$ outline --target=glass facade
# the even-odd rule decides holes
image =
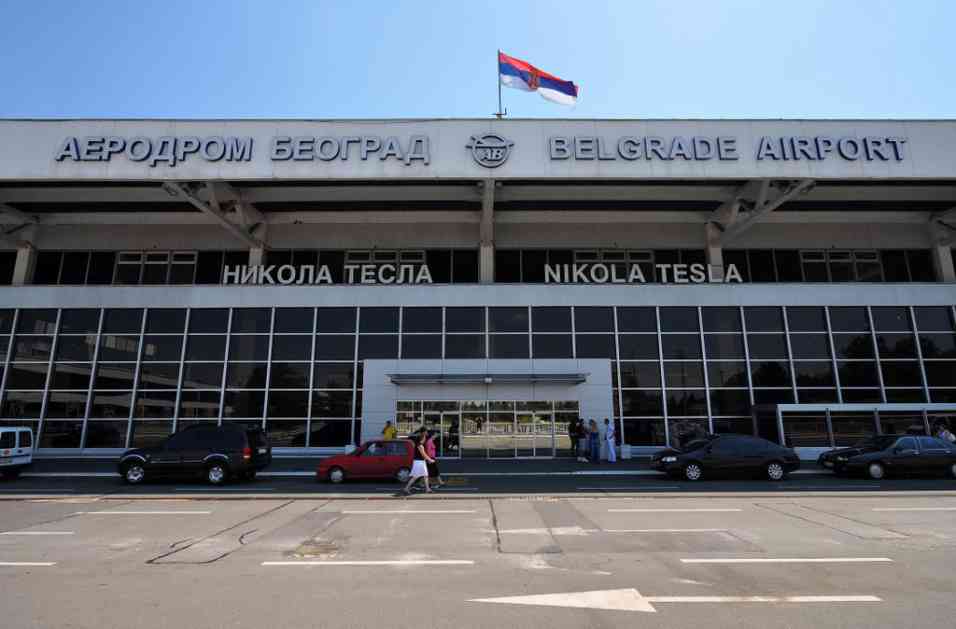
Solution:
[[[0,416],[5,424],[24,423],[38,432],[41,448],[116,448],[149,444],[186,425],[204,422],[237,422],[264,425],[276,447],[340,447],[360,439],[364,359],[593,358],[611,361],[614,414],[622,444],[663,447],[703,432],[753,432],[753,409],[775,404],[878,403],[956,403],[956,328],[953,307],[696,307],[551,306],[543,307],[383,307],[14,309],[0,311],[0,347],[4,348]],[[849,419],[844,433],[858,431]]]

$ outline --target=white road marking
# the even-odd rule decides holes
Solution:
[[[72,477],[79,478],[120,477],[119,472],[23,472],[20,477],[52,478],[63,477]]]
[[[48,567],[56,565],[56,562],[0,562],[0,566],[11,567]]]
[[[226,492],[241,492],[264,491],[275,491],[275,488],[269,487],[177,487],[174,491],[189,492],[217,492],[221,491]]]
[[[827,558],[718,558],[680,559],[681,563],[688,564],[752,564],[775,563],[891,563],[894,559],[882,557],[831,557]]]
[[[345,510],[340,513],[350,515],[395,515],[418,514],[474,514],[477,510]]]
[[[851,485],[847,484],[837,485],[826,483],[822,483],[818,485],[800,485],[782,486],[786,489],[813,490],[852,489],[877,489],[881,487],[879,484],[865,484]]]
[[[696,512],[705,513],[741,512],[744,509],[736,508],[662,508],[658,509],[650,508],[625,508],[621,509],[608,509],[608,513],[698,513]]]
[[[213,511],[107,511],[83,511],[75,512],[74,515],[209,515]]]
[[[715,528],[671,529],[664,528],[658,529],[587,529],[576,526],[568,527],[536,528],[514,529],[504,529],[497,532],[501,534],[533,535],[584,536],[601,533],[624,534],[680,533],[703,533],[724,532],[728,529]]]
[[[285,471],[283,472],[258,472],[256,476],[267,477],[316,477],[316,471]]]
[[[956,511],[956,507],[889,507],[885,508],[873,508],[872,511],[879,512],[921,512],[926,511],[930,512],[937,511]]]
[[[55,493],[71,493],[77,491],[71,488],[55,489],[25,489],[21,488],[13,489],[4,488],[0,489],[0,493],[23,493],[32,494]]]
[[[73,535],[74,531],[9,531],[5,532],[0,532],[0,536],[54,536]]]
[[[655,485],[637,485],[633,486],[599,487],[577,487],[576,489],[580,491],[620,491],[641,492],[647,490],[674,490],[681,489],[681,487],[674,485],[667,486]]]
[[[610,610],[619,611],[656,612],[655,603],[799,603],[882,602],[881,598],[870,595],[852,595],[838,596],[816,595],[776,596],[645,596],[632,587],[625,589],[564,593],[479,599],[472,599],[467,602],[476,602],[508,604]]]
[[[659,529],[604,529],[608,533],[710,533],[727,532],[727,529],[719,528],[690,528],[686,529],[668,528],[663,528]]]
[[[423,565],[427,566],[434,565],[474,565],[474,561],[468,560],[381,560],[379,561],[269,561],[260,563],[263,566],[416,566]]]

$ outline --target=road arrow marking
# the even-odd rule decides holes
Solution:
[[[595,609],[623,611],[656,612],[655,608],[634,588],[625,589],[519,596],[483,599],[474,599],[468,602],[498,603],[505,604]]]

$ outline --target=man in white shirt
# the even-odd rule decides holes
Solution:
[[[607,451],[607,460],[611,463],[616,463],[616,454],[615,431],[614,426],[606,417],[604,421],[605,425],[605,436]]]

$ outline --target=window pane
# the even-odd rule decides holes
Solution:
[[[744,387],[748,386],[746,363],[742,362],[717,362],[709,361],[707,364],[709,383],[711,387]]]
[[[310,361],[312,348],[311,345],[312,335],[275,335],[273,338],[273,345],[271,359],[274,361]]]
[[[230,339],[229,356],[229,361],[263,361],[268,358],[269,342],[269,337],[265,335],[237,335],[233,334]]]
[[[453,253],[453,274],[452,279],[453,283],[477,283],[479,267],[477,250],[455,250]]]
[[[927,379],[929,386],[956,386],[956,361],[940,361],[938,362],[928,362],[924,363]]]
[[[81,285],[85,284],[89,257],[89,253],[84,251],[82,252],[64,252],[63,263],[60,280],[60,284],[73,285]]]
[[[872,412],[861,413],[832,412],[830,417],[836,447],[850,447],[865,438],[875,435],[875,419]]]
[[[312,398],[312,417],[351,417],[352,413],[352,391],[313,391]]]
[[[268,402],[268,410],[267,419],[274,417],[307,417],[309,406],[309,391],[270,391]]]
[[[737,332],[741,331],[741,326],[739,309],[735,307],[705,307],[703,310],[703,321],[704,331],[715,332]]]
[[[880,389],[850,389],[845,387],[841,389],[842,396],[845,403],[850,403],[881,402]]]
[[[699,335],[693,334],[666,334],[661,337],[663,356],[666,359],[697,359],[701,358],[701,348]]]
[[[53,343],[53,336],[27,336],[17,335],[15,339],[14,357],[19,360],[32,361],[48,361]]]
[[[227,370],[227,377],[226,386],[236,388],[265,388],[266,376],[266,363],[229,363]]]
[[[796,382],[798,386],[817,387],[830,387],[835,386],[832,363],[819,361],[809,362],[801,361],[797,361],[793,363],[796,376]]]
[[[624,388],[649,388],[660,387],[661,378],[660,373],[660,365],[656,362],[622,362],[620,365],[620,386]]]
[[[577,334],[575,337],[577,358],[607,358],[614,359],[616,355],[613,335],[595,334]]]
[[[189,331],[203,333],[225,333],[227,330],[227,321],[228,311],[225,309],[194,309],[190,311],[189,324]]]
[[[173,418],[176,407],[176,392],[172,391],[154,392],[156,391],[145,392],[141,391],[137,393],[136,403],[134,411],[134,418]]]
[[[398,335],[360,335],[359,346],[358,359],[389,359],[398,358]]]
[[[906,254],[912,282],[936,282],[936,276],[930,254],[929,250],[908,250]]]
[[[210,419],[219,417],[221,396],[219,390],[215,391],[182,391],[180,398],[180,402],[179,415],[180,419],[185,418],[201,418]]]
[[[919,334],[921,350],[924,358],[932,359],[935,358],[956,358],[956,334],[948,333],[923,333]]]
[[[837,357],[851,359],[870,358],[874,358],[874,351],[872,337],[868,334],[833,334],[833,340]]]
[[[44,421],[39,442],[39,448],[79,448],[83,425],[83,421]]]
[[[55,392],[50,394],[47,401],[46,414],[46,418],[56,418],[83,419],[86,411],[87,391],[78,391],[76,392]],[[120,416],[126,418],[127,414],[124,414]]]
[[[790,334],[790,341],[794,359],[830,358],[829,340],[826,334],[804,334]]]
[[[23,418],[39,418],[41,413],[42,398],[43,394],[40,392],[31,392],[7,391],[4,396],[1,414],[6,418],[22,419]]]
[[[790,332],[812,332],[817,331],[826,332],[825,310],[821,307],[791,307],[787,309],[787,313],[789,328]]]
[[[739,334],[705,334],[705,344],[706,354],[708,359],[728,359],[745,358],[743,336]]]
[[[309,378],[310,366],[306,363],[289,363],[280,362],[276,363],[272,363],[270,373],[270,388],[286,388],[291,389],[300,388],[305,389],[309,387]]]
[[[607,307],[576,307],[574,310],[576,332],[609,332],[614,330],[613,315],[612,309]]]
[[[318,360],[354,360],[355,344],[355,335],[320,335],[315,337],[315,358]]]
[[[57,312],[53,309],[38,310],[36,309],[20,309],[19,316],[16,329],[18,334],[53,334],[56,330]]]
[[[779,404],[794,403],[794,397],[791,389],[755,389],[753,393],[754,397],[754,404]]]
[[[908,308],[902,307],[873,307],[871,311],[875,328],[878,331],[897,331],[906,332],[912,329],[910,324]]]
[[[666,387],[692,387],[704,385],[704,379],[702,363],[698,362],[665,362],[663,363],[665,383]]]
[[[386,307],[377,307],[373,308],[362,308],[360,314],[360,332],[398,332],[399,324],[398,326],[399,312],[398,308]]]
[[[495,250],[495,283],[517,283],[521,281],[521,250]]]
[[[9,389],[44,389],[46,381],[48,366],[46,363],[11,363],[9,366],[6,387]]]
[[[711,411],[713,415],[749,415],[751,411],[751,406],[747,390],[710,390],[711,404]],[[746,432],[752,432],[752,420],[749,418],[745,420],[745,426],[749,428]]]
[[[402,313],[402,324],[404,332],[442,332],[442,309],[439,307],[417,308],[405,307]]]
[[[951,309],[947,307],[918,307],[914,309],[918,328],[922,331],[953,331],[956,327],[953,323]]]
[[[310,447],[339,447],[350,443],[351,439],[350,431],[351,427],[351,420],[345,420],[331,421],[325,420],[319,421],[313,420],[310,424],[310,430],[309,441]]]
[[[90,409],[90,417],[94,418],[115,419],[126,418],[130,415],[132,400],[132,391],[115,392],[101,391],[94,391]]]
[[[129,363],[101,363],[97,365],[94,387],[98,389],[132,389],[135,364]]]
[[[884,386],[888,387],[909,386],[917,387],[922,386],[922,378],[918,362],[914,361],[891,361],[893,362],[882,361],[881,366]]]
[[[353,387],[354,375],[354,368],[352,364],[342,363],[316,363],[314,367],[314,375],[313,388],[320,389],[350,389]]]
[[[88,389],[92,366],[91,364],[56,364],[50,386],[51,389]],[[8,381],[7,387],[12,389]]]
[[[882,250],[881,255],[884,271],[885,281],[890,282],[909,282],[909,277],[905,256],[905,252],[900,250]]]
[[[142,363],[140,370],[140,375],[138,383],[138,389],[175,389],[178,384],[180,367],[178,363]]]
[[[186,360],[191,361],[195,360],[210,361],[220,361],[224,359],[226,337],[222,335],[189,335],[187,340],[186,355]]]
[[[875,362],[870,361],[858,362],[838,362],[838,368],[841,385],[845,387],[874,387],[879,386],[879,381]]]
[[[781,250],[779,249],[774,251],[777,273],[778,282],[800,282],[803,280],[800,262],[799,251],[795,250]]]
[[[749,250],[748,255],[749,259],[750,273],[752,282],[776,282],[775,272],[774,259],[772,250]]]
[[[446,329],[449,332],[483,332],[485,329],[485,319],[484,308],[478,307],[451,307],[445,309]]]
[[[185,330],[185,325],[186,311],[183,309],[150,309],[147,314],[146,333],[177,333],[182,334]]]
[[[139,346],[139,337],[135,336],[105,335],[101,335],[99,355],[99,360],[136,361]]]
[[[445,358],[450,359],[485,358],[485,337],[482,335],[473,335],[451,334],[445,336]]]
[[[661,332],[695,332],[699,330],[697,308],[693,307],[664,307],[660,309]]]
[[[409,359],[433,359],[442,357],[442,336],[439,334],[413,334],[402,336],[402,358]]]
[[[786,363],[778,361],[769,361],[765,362],[751,362],[751,369],[752,381],[754,387],[788,387],[791,385],[789,367]]]
[[[658,339],[656,334],[620,334],[618,338],[620,357],[623,360],[656,360],[659,355]]]
[[[664,421],[661,417],[654,419],[622,419],[622,434],[623,438],[628,445],[643,446],[660,446],[665,445],[665,436]]]
[[[338,332],[354,332],[356,321],[356,309],[349,307],[344,307],[340,308],[318,308],[317,315],[317,331],[321,333]]]
[[[84,448],[122,448],[125,446],[128,427],[128,422],[124,421],[89,421],[87,424]]]
[[[788,358],[786,339],[785,335],[769,334],[748,334],[748,347],[751,359],[784,359]]]
[[[92,361],[96,339],[94,334],[82,336],[61,336],[58,341],[56,355],[56,359],[62,361]]]
[[[143,341],[142,361],[177,361],[181,360],[183,337],[181,336],[153,335],[145,335]]]
[[[707,405],[705,392],[704,388],[694,390],[667,390],[667,411],[669,416],[707,416]]]
[[[489,329],[493,332],[525,332],[529,330],[528,312],[527,308],[518,307],[489,308]]]
[[[663,411],[662,405],[661,392],[658,390],[624,390],[622,393],[622,414],[630,416],[650,416],[661,415]]]
[[[572,347],[572,336],[569,334],[535,334],[532,338],[534,358],[570,358],[573,356]]]
[[[877,335],[877,346],[881,358],[917,358],[917,353],[914,336],[910,333],[895,333],[891,334],[881,333]]]
[[[490,345],[490,358],[529,358],[529,346],[527,334],[492,334],[489,339]]]
[[[265,395],[265,391],[226,391],[223,409],[223,417],[260,417],[263,415]]]
[[[311,333],[313,329],[313,318],[314,316],[312,308],[276,308],[275,315],[274,331],[277,333],[285,333],[304,332]]]
[[[540,283],[544,282],[544,268],[547,253],[546,250],[524,250],[522,253],[522,281],[525,283]]]
[[[135,448],[143,448],[157,446],[172,433],[172,420],[164,421],[148,420],[146,421],[133,421],[131,426],[130,447]]]
[[[824,414],[805,413],[797,414],[786,414],[783,419],[786,446],[791,447],[826,447],[830,445],[829,435],[827,429],[826,418]]]
[[[233,310],[231,333],[268,333],[270,330],[271,310],[267,308],[238,308]]]
[[[219,389],[222,385],[223,363],[187,363],[184,368],[183,380],[182,384],[183,388],[193,388],[197,389],[206,388],[212,388]]]
[[[779,307],[746,307],[745,312],[746,325],[748,332],[765,332],[784,331],[782,312]]]
[[[831,327],[833,331],[870,331],[870,326],[865,307],[830,307],[830,315]]]
[[[571,332],[571,309],[568,307],[536,307],[532,309],[532,330],[535,332]]]
[[[657,332],[657,324],[655,308],[651,307],[621,307],[617,309],[618,317],[618,328],[619,332]]]
[[[59,334],[94,333],[98,332],[99,317],[100,313],[98,309],[64,309],[61,314]]]
[[[118,333],[134,333],[138,334],[141,330],[144,313],[142,309],[107,309],[104,314],[103,332]]]

